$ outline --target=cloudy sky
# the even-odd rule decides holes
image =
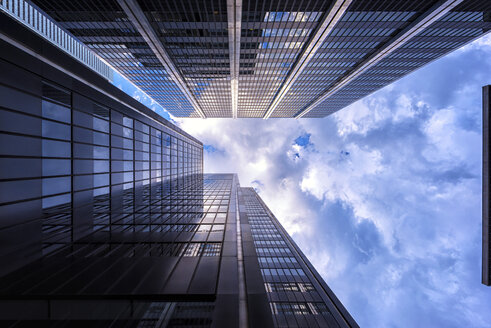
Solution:
[[[238,172],[242,186],[254,186],[356,320],[363,327],[489,327],[491,320],[491,289],[480,284],[481,252],[481,86],[491,83],[491,36],[479,40],[431,64],[366,98],[324,119],[217,120],[175,119],[179,125],[205,144],[205,172]],[[157,111],[168,117],[160,107],[150,104]]]
[[[429,65],[370,96],[324,119],[216,120],[178,119],[179,125],[205,143],[205,172],[237,172],[242,186],[254,186],[357,321],[363,327],[485,327],[491,324],[491,289],[480,284],[481,256],[481,86],[491,83],[491,37],[480,40]]]

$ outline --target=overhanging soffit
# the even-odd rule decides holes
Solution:
[[[295,115],[295,118],[301,118],[320,104],[332,95],[334,94],[372,67],[421,32],[422,29],[426,28],[435,22],[444,15],[462,2],[464,0],[448,0],[439,2],[422,15],[405,29],[395,36],[391,41],[362,63],[349,74],[338,82],[335,86],[328,90],[308,106]]]
[[[326,37],[330,34],[332,30],[346,11],[353,0],[336,0],[332,5],[327,13],[325,14],[320,26],[310,40],[309,43],[294,67],[288,76],[263,118],[265,119],[269,118],[275,109],[288,92],[291,87],[309,63],[323,43]]]
[[[138,3],[134,0],[118,0],[119,4],[135,27],[147,43],[161,63],[167,72],[171,77],[193,106],[202,119],[207,117],[188,88],[184,80],[167,53],[159,39]]]

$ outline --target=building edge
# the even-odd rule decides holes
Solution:
[[[17,48],[22,52],[26,52],[34,58],[51,66],[54,64],[54,67],[66,74],[89,85],[93,88],[102,93],[125,105],[159,123],[171,128],[180,134],[202,145],[202,142],[167,120],[144,105],[108,81],[89,67],[83,64],[73,57],[39,35],[36,34],[14,19],[4,14],[0,14],[0,40],[13,47]],[[7,58],[14,52],[7,52],[4,45],[2,45],[2,51],[4,59],[13,62],[16,58]],[[35,66],[39,67],[38,61],[34,61],[25,67],[34,72],[39,71]]]
[[[273,220],[278,229],[280,229],[298,254],[301,255],[302,260],[327,295],[332,303],[336,308],[348,327],[359,328],[359,326],[355,320],[327,284],[311,263],[295,242],[290,235],[284,228],[273,213],[255,190],[254,191],[256,194],[257,198]]]
[[[489,114],[490,106],[490,93],[491,85],[487,85],[482,88],[482,99],[483,103],[482,118],[483,152],[482,150],[482,283],[487,286],[491,286],[490,271],[490,256],[489,258],[490,242],[489,238],[490,234],[489,226],[490,204],[490,199],[489,189],[490,185],[489,148],[490,143],[489,122],[490,118]]]

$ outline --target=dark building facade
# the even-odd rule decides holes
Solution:
[[[263,292],[262,285],[263,283],[275,327],[357,327],[356,323],[314,268],[258,195],[253,188],[239,188],[238,194],[241,226],[243,230],[242,236],[246,269],[251,270],[251,276],[259,282],[246,280],[249,294],[255,288]],[[260,279],[256,269],[257,263],[259,263]]]
[[[135,327],[357,327],[356,323],[254,191],[241,187],[235,174],[203,174],[203,144],[153,112],[108,82],[103,69],[99,72],[34,31],[24,28],[11,17],[0,15],[0,271],[0,326],[13,327],[38,326],[83,327],[93,326]]]
[[[143,90],[175,116],[190,117],[253,117],[257,118],[282,117],[325,117],[436,59],[487,33],[491,28],[491,2],[483,0],[392,0],[388,1],[338,0],[281,1],[275,0],[205,0],[201,1],[181,0],[162,1],[156,0],[80,0],[76,1],[34,0],[28,3],[23,0],[0,0],[0,9],[16,17],[35,29],[44,28],[37,17],[33,22],[30,18],[39,8],[47,14],[48,20],[61,27],[60,31],[43,33],[51,37],[68,32],[63,38],[73,38],[85,45],[84,56],[88,49],[97,54]],[[110,78],[106,67],[95,58],[88,63]],[[71,50],[72,44],[62,46]]]
[[[489,148],[491,139],[489,127],[490,127],[490,110],[491,106],[490,90],[491,86],[483,86],[483,116],[482,123],[483,141],[482,164],[482,243],[482,283],[489,286],[491,285],[491,263],[490,252],[491,248],[490,237],[491,233],[490,228],[490,193],[490,186],[491,182],[490,177],[490,153]]]

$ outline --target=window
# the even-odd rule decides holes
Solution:
[[[301,290],[297,284],[298,283],[290,283],[286,282],[284,283],[265,283],[265,288],[267,292],[297,292]]]
[[[323,314],[321,315],[331,314],[331,313],[325,304],[321,302],[272,302],[270,303],[273,314],[291,314],[295,315],[314,314],[314,315]]]

